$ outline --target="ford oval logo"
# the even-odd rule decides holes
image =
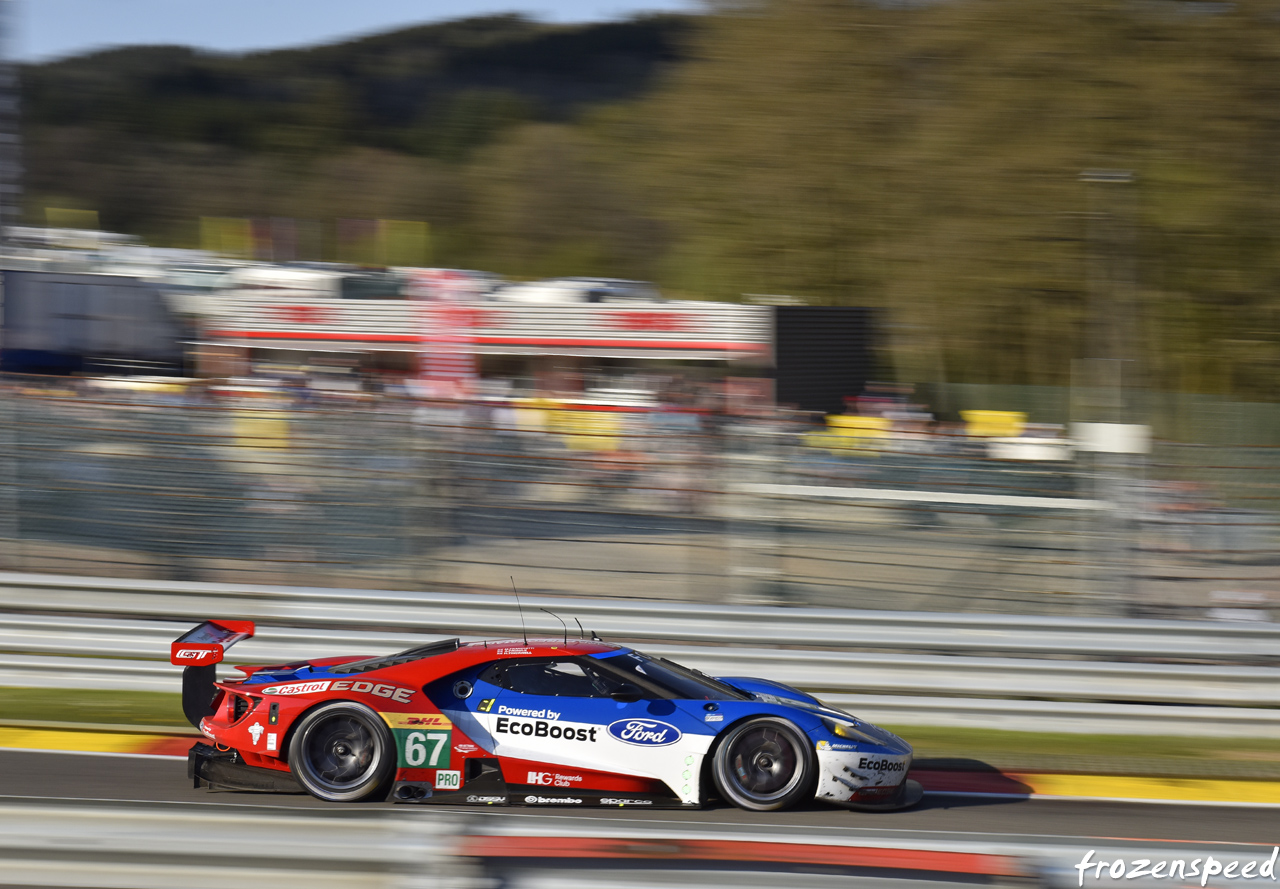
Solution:
[[[675,743],[681,738],[682,734],[676,727],[661,721],[649,719],[623,719],[611,723],[607,729],[610,735],[625,743],[643,746],[665,746]]]

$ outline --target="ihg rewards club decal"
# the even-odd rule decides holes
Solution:
[[[398,756],[398,766],[402,768],[446,768],[450,759],[452,724],[449,719],[440,714],[381,713],[390,727],[395,738]]]

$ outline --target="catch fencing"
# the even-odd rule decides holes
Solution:
[[[1219,706],[1280,707],[1280,666],[1101,662],[1055,659],[870,653],[858,650],[820,651],[651,643],[643,649],[719,676],[764,676],[820,694],[881,692],[891,694],[1013,697],[1089,701],[1151,702]],[[0,671],[38,662],[13,656],[18,653],[67,655],[60,668],[75,668],[78,657],[167,659],[169,642],[191,627],[191,623],[58,619],[15,616],[0,620],[0,648],[13,654],[0,654]],[[266,627],[256,639],[236,647],[236,659],[254,663],[283,663],[336,654],[382,655],[437,641],[439,634],[361,632],[352,630],[306,630]],[[163,669],[157,690],[173,690],[176,671]],[[78,673],[112,672],[110,661],[82,665]]]
[[[826,433],[799,422],[731,417],[687,407],[625,410],[598,404],[423,404],[386,397],[327,396],[289,392],[209,395],[206,387],[146,394],[66,383],[11,381],[0,395],[0,569],[183,581],[475,591],[509,590],[583,596],[609,595],[703,603],[752,602],[919,611],[1201,617],[1213,610],[1266,618],[1277,569],[1278,449],[1162,445],[1141,464],[1078,454],[1072,459],[997,459],[984,440],[934,434],[867,439]]]

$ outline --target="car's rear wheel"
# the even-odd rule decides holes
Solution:
[[[720,795],[740,808],[756,811],[769,811],[787,808],[810,794],[816,773],[816,758],[804,733],[787,720],[770,717],[759,717],[734,726],[727,732],[716,751],[713,762],[713,775]]]
[[[305,715],[295,731],[289,746],[290,769],[300,784],[316,798],[333,802],[353,802],[384,797],[396,767],[394,742],[386,724],[376,712],[361,704],[338,702],[324,705]]]

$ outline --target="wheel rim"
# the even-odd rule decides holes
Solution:
[[[773,726],[756,726],[748,729],[734,739],[728,756],[729,776],[740,793],[754,801],[762,803],[773,802],[787,795],[801,778],[800,769],[801,754],[789,733]]]
[[[355,716],[343,715],[326,719],[312,728],[307,734],[304,746],[304,760],[311,778],[327,791],[339,793],[358,787],[377,771],[382,755],[375,733],[364,721]]]

